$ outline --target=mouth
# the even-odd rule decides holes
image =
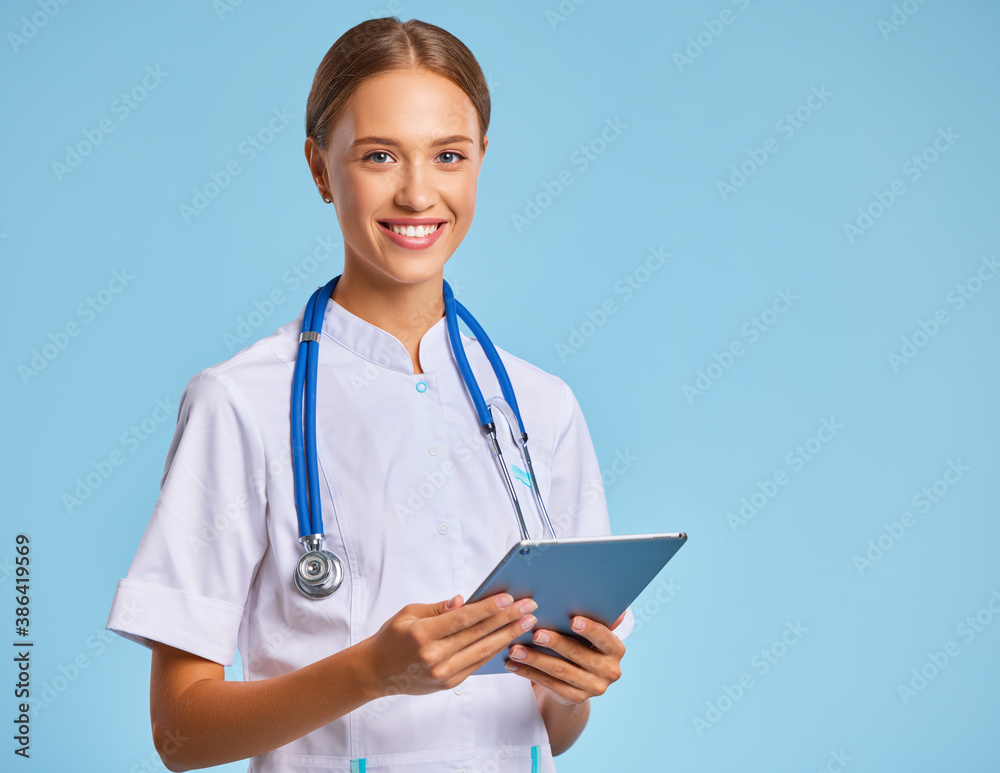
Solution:
[[[444,225],[444,221],[439,221],[420,223],[390,222],[392,221],[379,221],[380,225],[398,235],[411,237],[422,238],[429,236],[437,230],[440,226]]]
[[[416,219],[398,220],[392,220],[378,221],[381,231],[391,241],[398,246],[410,249],[424,249],[434,244],[440,237],[447,225],[447,221],[439,221],[432,219],[414,220]]]

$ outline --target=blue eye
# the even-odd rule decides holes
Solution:
[[[465,157],[460,154],[456,152],[450,151],[445,151],[440,154],[439,157],[446,161],[444,162],[449,165],[453,165],[462,160],[464,160]],[[447,156],[452,157],[455,159],[450,161],[443,158]]]
[[[387,152],[381,151],[376,151],[366,156],[366,160],[371,160],[378,164],[382,164],[386,162],[382,160],[376,160],[376,157],[384,157],[385,160],[389,160],[391,158]]]

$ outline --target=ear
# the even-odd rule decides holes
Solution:
[[[483,147],[481,151],[481,160],[485,155],[489,142],[488,137],[484,135],[483,140]]]
[[[325,155],[313,137],[306,137],[304,150],[311,176],[312,176],[321,196],[325,198],[332,198],[328,182]]]

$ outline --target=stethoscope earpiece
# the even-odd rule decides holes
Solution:
[[[297,564],[295,574],[295,581],[298,588],[303,594],[311,598],[323,598],[332,594],[340,587],[344,575],[342,563],[338,557],[330,551],[322,550],[310,550],[301,556]]]

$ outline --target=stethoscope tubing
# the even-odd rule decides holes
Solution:
[[[458,317],[465,321],[482,347],[495,373],[505,400],[514,412],[520,433],[524,435],[525,431],[514,391],[505,367],[495,347],[483,328],[467,309],[456,300],[448,283],[444,281],[443,286],[446,315],[449,336],[456,359],[464,380],[470,392],[481,424],[484,428],[493,423],[492,417],[470,365],[462,345],[455,346],[455,342],[461,343],[458,327]]]
[[[316,402],[319,349],[318,337],[321,332],[327,306],[337,282],[339,275],[312,294],[305,308],[292,384],[291,433],[293,470],[304,470],[306,475],[298,474],[294,476],[295,501],[300,535],[302,539],[323,533],[316,438]]]
[[[296,568],[296,582],[303,593],[314,598],[324,597],[337,590],[342,576],[340,560],[331,552],[320,550],[324,536],[318,464],[316,412],[319,343],[329,302],[340,276],[313,292],[304,310],[292,382],[290,421],[295,502],[300,539],[309,549]],[[545,529],[554,538],[555,533],[542,499],[527,446],[528,439],[511,382],[497,350],[483,328],[467,309],[456,300],[448,283],[443,281],[443,292],[447,330],[451,348],[513,506],[522,538],[528,539],[528,531],[514,486],[500,447],[491,410],[484,399],[468,359],[458,328],[458,318],[464,320],[481,346],[497,378],[503,397],[499,404],[512,435],[515,431],[510,419],[514,419],[521,436],[515,438],[530,477],[530,487]],[[317,572],[303,577],[302,561]]]

